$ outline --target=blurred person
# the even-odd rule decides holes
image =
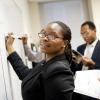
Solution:
[[[79,46],[78,45],[77,51],[83,55],[80,63],[78,64],[75,65],[77,66],[72,66],[72,70],[74,70],[74,72],[80,70],[87,70],[100,69],[100,40],[97,38],[96,33],[96,28],[95,24],[91,21],[88,21],[84,22],[81,26],[81,35],[85,42],[85,43]],[[96,100],[98,99],[94,98],[87,96],[79,94],[76,93],[73,97],[73,100]]]
[[[34,62],[32,63],[37,63],[41,61],[42,59],[42,53],[38,50],[34,51],[29,47],[27,41],[28,43],[28,38],[27,34],[25,34],[21,37],[21,41],[22,40],[25,52],[25,54],[28,58],[28,60]]]
[[[65,24],[59,21],[55,21],[50,23],[43,29],[42,29],[40,33],[38,34],[40,38],[40,46],[41,52],[42,52],[46,55],[44,60],[43,60],[39,63],[38,63],[34,69],[30,69],[26,66],[24,64],[22,60],[14,49],[13,46],[14,37],[13,39],[11,35],[11,34],[6,37],[6,48],[9,54],[8,59],[12,66],[18,76],[21,81],[22,79],[22,86],[21,84],[22,94],[23,100],[71,100],[74,88],[74,84],[73,75],[70,69],[70,64],[72,60],[71,43],[70,45],[71,37],[71,31],[69,27]]]
[[[81,27],[81,34],[83,38],[86,43],[78,47],[77,49],[80,53],[84,55],[82,58],[82,62],[84,66],[82,67],[87,67],[87,69],[100,69],[100,57],[99,53],[100,47],[100,42],[97,37],[96,34],[96,27],[94,23],[90,21],[87,21],[83,23]]]

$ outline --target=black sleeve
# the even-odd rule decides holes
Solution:
[[[72,72],[75,74],[76,71],[82,70],[82,62],[79,64],[76,63],[72,60],[70,67]]]
[[[15,52],[11,53],[13,54],[10,54],[7,58],[11,64],[14,70],[18,76],[20,80],[22,80],[26,77],[24,76],[28,76],[27,75],[30,71],[30,69],[26,66],[25,65],[19,55]]]

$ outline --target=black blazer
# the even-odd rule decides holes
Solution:
[[[43,61],[38,64],[37,65],[36,67],[32,69],[28,69],[28,67],[24,65],[21,59],[16,52],[13,52],[12,54],[8,56],[8,59],[13,67],[13,68],[18,76],[22,81],[22,94],[23,100],[71,100],[72,95],[74,87],[74,82],[72,74],[68,61],[66,59],[65,55],[61,55],[57,56],[50,60],[51,61],[45,62]]]
[[[100,42],[99,39],[94,49],[91,59],[95,62],[95,66],[92,68],[96,69],[100,69]],[[77,51],[81,52],[80,53],[84,55],[85,47],[86,49],[86,44],[82,44],[84,45],[80,45],[77,49]],[[82,69],[83,64],[82,63],[79,65],[79,69]]]

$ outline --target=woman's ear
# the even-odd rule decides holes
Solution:
[[[61,48],[65,48],[66,47],[66,43],[64,41],[61,46]]]

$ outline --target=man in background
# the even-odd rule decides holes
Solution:
[[[95,69],[100,69],[100,42],[97,37],[96,34],[96,27],[94,23],[90,21],[88,21],[84,22],[81,26],[81,34],[83,38],[86,43],[81,45],[77,48],[77,51],[81,53],[83,55],[81,64],[78,65],[81,67],[78,67],[82,69],[80,70]]]
[[[81,26],[81,33],[83,40],[84,38],[85,43],[81,45],[77,48],[77,51],[81,53],[83,55],[81,61],[81,63],[77,64],[78,65],[72,68],[74,71],[83,70],[98,69],[100,69],[100,42],[97,37],[96,34],[96,27],[94,23],[90,21],[88,21],[84,22]],[[73,96],[73,100],[98,100],[94,98],[93,98],[83,95],[76,94]]]

